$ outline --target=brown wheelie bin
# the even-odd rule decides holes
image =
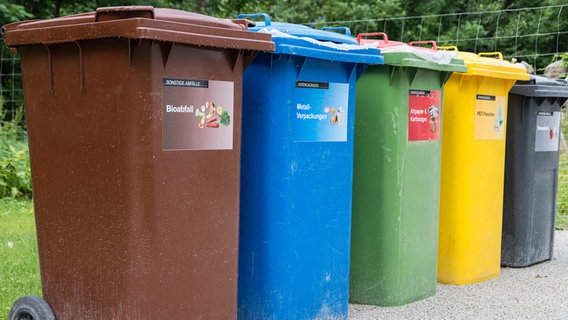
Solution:
[[[272,51],[275,47],[269,34],[247,32],[247,21],[219,19],[182,11],[138,6],[99,8],[94,12],[47,20],[22,22],[5,26],[2,31],[6,45],[17,50],[21,60],[27,117],[43,300],[36,297],[26,297],[17,301],[11,311],[10,319],[221,319],[236,319],[239,185],[242,74],[258,50]]]

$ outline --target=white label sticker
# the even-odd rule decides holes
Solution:
[[[561,112],[543,111],[538,111],[537,116],[536,124],[535,143],[535,152],[559,151],[560,119],[561,121]]]

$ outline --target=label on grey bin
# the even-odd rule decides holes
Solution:
[[[162,132],[163,150],[225,150],[233,148],[233,137],[234,83],[229,81],[163,78],[163,128]]]
[[[561,112],[543,111],[538,111],[537,114],[536,126],[535,143],[535,152],[559,151],[559,147]]]

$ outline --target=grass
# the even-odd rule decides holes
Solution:
[[[6,319],[13,303],[22,296],[33,295],[41,296],[38,256],[32,200],[24,199],[0,198],[0,319]],[[562,152],[560,164],[558,198],[557,205],[556,230],[568,229],[568,152]]]
[[[562,143],[559,164],[557,200],[556,223],[556,230],[568,230],[568,151],[567,151],[564,143]],[[568,117],[565,107],[562,111],[562,119],[561,128],[564,138],[568,139]]]
[[[568,152],[564,151],[560,156],[559,174],[558,189],[557,206],[556,223],[556,229],[560,230],[564,230],[568,229]]]
[[[6,198],[0,200],[0,319],[7,319],[9,311],[13,303],[20,297],[30,295],[36,295],[41,296],[38,256],[32,200],[19,200]]]

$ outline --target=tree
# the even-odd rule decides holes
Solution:
[[[197,0],[193,1],[177,0],[149,0],[144,3],[155,7],[175,8],[223,18],[235,18],[242,13],[267,13],[275,21],[305,24],[318,28],[325,26],[348,26],[354,35],[361,32],[386,31],[390,39],[408,42],[414,40],[436,40],[442,45],[456,45],[463,51],[479,52],[500,50],[508,57],[517,56],[530,61],[541,68],[551,57],[542,54],[568,51],[568,34],[558,33],[559,30],[568,30],[568,10],[561,10],[560,7],[544,9],[518,10],[516,9],[534,7],[534,0],[435,0],[423,2],[412,0],[350,0],[346,1],[332,0]],[[5,0],[0,6],[0,24],[30,19],[46,19],[58,16],[92,11],[99,7],[118,5],[137,5],[139,0],[87,0],[82,2],[66,0]],[[561,5],[565,0],[544,0],[539,6]],[[541,56],[536,57],[535,52]]]
[[[0,3],[0,24],[3,25],[7,23],[16,22],[24,20],[33,18],[33,15],[26,11],[25,7],[21,5],[13,3],[7,2],[5,3]]]

